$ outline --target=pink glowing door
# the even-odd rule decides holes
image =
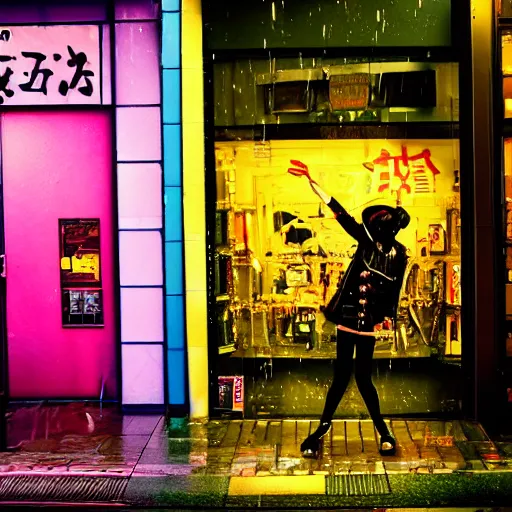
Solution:
[[[116,335],[114,307],[112,149],[110,113],[102,112],[15,112],[4,114],[1,119],[2,160],[6,265],[6,309],[9,391],[11,398],[98,398],[102,392],[105,398],[116,398]],[[60,219],[99,219],[103,326],[71,327],[63,325],[61,279]]]

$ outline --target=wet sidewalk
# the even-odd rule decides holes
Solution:
[[[8,425],[8,442],[12,451],[0,455],[0,500],[3,504],[44,502],[83,503],[114,506],[224,508],[267,508],[378,507],[503,506],[512,503],[512,443],[493,442],[478,424],[462,421],[390,420],[390,426],[398,441],[397,456],[383,458],[378,451],[378,438],[371,422],[366,420],[337,420],[324,440],[319,460],[302,459],[299,448],[303,439],[316,428],[318,422],[307,420],[239,420],[190,423],[182,419],[171,419],[167,425],[162,416],[122,416],[113,408],[103,409],[75,404],[71,406],[22,408],[10,413]]]

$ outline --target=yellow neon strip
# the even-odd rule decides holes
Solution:
[[[185,246],[186,320],[191,418],[205,418],[208,414],[208,387],[206,285],[206,254],[205,239],[206,232],[204,214],[205,209],[204,158],[204,110],[202,40],[202,13],[200,0],[182,0],[182,75],[183,199]]]

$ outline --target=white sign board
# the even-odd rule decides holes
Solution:
[[[0,27],[0,106],[29,105],[90,104],[101,104],[100,85],[101,81],[100,70],[101,55],[100,50],[99,26],[82,25],[78,26],[24,26]]]

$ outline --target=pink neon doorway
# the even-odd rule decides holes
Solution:
[[[1,119],[2,163],[6,262],[7,266],[6,307],[9,392],[11,398],[99,398],[103,387],[105,398],[117,398],[116,351],[116,337],[114,298],[113,210],[111,118],[108,112],[14,112],[3,114]],[[100,219],[101,263],[104,327],[62,327],[60,273],[59,219],[78,219]]]

